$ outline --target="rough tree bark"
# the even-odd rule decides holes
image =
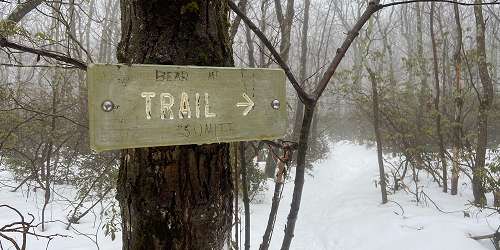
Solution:
[[[229,144],[194,145],[127,149],[122,152],[117,191],[117,195],[121,208],[122,217],[123,249],[222,249],[230,235],[232,216],[232,187],[229,154]],[[117,52],[117,57],[120,63],[233,66],[232,52],[229,40],[227,2],[222,0],[185,0],[174,1],[144,0],[121,0],[121,19],[122,35]]]
[[[489,73],[486,59],[485,36],[485,23],[482,11],[482,6],[478,5],[474,5],[474,11],[476,22],[476,34],[477,60],[479,75],[483,90],[483,94],[480,98],[478,117],[478,135],[476,151],[476,161],[473,170],[473,178],[472,182],[474,198],[474,203],[477,205],[482,206],[486,204],[485,190],[483,181],[485,173],[485,162],[487,143],[487,131],[488,113],[492,105],[493,99],[493,85]],[[481,4],[482,0],[475,0],[475,4]]]
[[[453,154],[451,184],[451,194],[456,196],[458,189],[458,182],[459,178],[460,170],[459,164],[461,159],[461,151],[462,145],[461,141],[462,133],[462,112],[463,100],[462,96],[461,75],[461,60],[462,38],[462,29],[458,4],[454,4],[454,14],[456,30],[456,42],[454,52],[455,73],[455,77],[454,81],[455,87],[454,99],[455,107],[454,115],[453,134]]]

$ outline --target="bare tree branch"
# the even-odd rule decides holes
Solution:
[[[11,42],[7,38],[0,35],[0,47],[10,48],[13,49],[34,54],[41,56],[50,58],[67,63],[83,70],[87,70],[87,65],[83,62],[77,59],[72,58],[59,53],[47,50],[33,48]],[[16,7],[8,16],[6,20],[14,23],[18,23],[23,18],[30,12],[34,9],[38,7],[45,0],[29,0],[23,3],[19,3]]]
[[[233,21],[230,28],[230,41],[233,41],[236,34],[240,25],[241,20],[241,16],[237,15]],[[246,11],[247,1],[248,0],[240,0],[238,4],[238,8],[241,10]]]
[[[78,68],[86,71],[87,69],[87,65],[83,62],[77,59],[73,58],[51,51],[42,49],[38,49],[29,47],[11,42],[7,40],[8,39],[4,37],[0,37],[0,47],[4,47],[13,49],[38,55],[45,57],[50,58],[73,65]]]
[[[10,67],[27,68],[54,68],[69,69],[73,69],[78,68],[75,66],[69,66],[51,64],[47,65],[40,65],[32,64],[28,65],[20,64],[4,63],[0,63],[0,66],[6,67]]]
[[[17,23],[25,16],[43,2],[43,0],[29,0],[23,3],[19,3],[13,11],[8,15],[7,20],[12,22]]]
[[[296,91],[297,91],[299,97],[303,103],[311,103],[313,100],[310,95],[305,92],[305,91],[300,85],[291,71],[288,65],[284,61],[276,50],[267,38],[253,22],[238,8],[234,2],[229,1],[229,7],[239,16],[240,16],[247,26],[255,33],[268,49],[271,53],[280,67],[284,70],[287,77]]]
[[[421,2],[433,2],[450,3],[457,4],[462,6],[466,6],[485,5],[493,5],[500,4],[500,2],[497,0],[491,2],[483,3],[466,3],[460,2],[453,0],[411,0],[407,1],[398,1],[390,3],[385,4],[381,4],[380,7],[382,8],[399,5],[404,4],[414,3]]]

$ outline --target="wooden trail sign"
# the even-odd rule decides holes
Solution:
[[[192,144],[200,144],[239,141],[271,139],[281,138],[285,133],[287,128],[285,81],[284,71],[277,69],[254,69],[209,67],[151,65],[93,64],[88,67],[87,75],[90,135],[90,144],[92,149],[99,151],[126,148]]]

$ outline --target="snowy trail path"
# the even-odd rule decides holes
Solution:
[[[328,158],[315,166],[314,176],[307,176],[294,240],[291,249],[363,250],[446,250],[473,250],[494,249],[490,242],[485,241],[480,243],[467,237],[469,233],[478,234],[491,232],[485,221],[495,225],[500,223],[498,216],[487,218],[481,215],[474,218],[464,218],[463,213],[443,214],[431,206],[417,206],[410,196],[402,192],[388,197],[402,205],[405,211],[404,217],[399,207],[393,203],[381,205],[379,189],[374,185],[378,175],[376,154],[373,148],[342,142],[334,145],[333,149]],[[257,249],[266,224],[273,190],[268,190],[261,204],[252,204],[252,249]],[[443,194],[437,186],[430,182],[430,187],[425,189],[427,194],[445,210],[463,210],[471,194],[463,192],[457,197],[452,197],[448,194]],[[293,181],[286,184],[270,249],[279,249],[293,190]]]

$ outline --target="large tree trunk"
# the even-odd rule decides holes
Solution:
[[[460,166],[462,145],[461,141],[462,133],[462,114],[463,100],[462,96],[461,75],[461,59],[462,37],[462,29],[458,4],[454,4],[454,13],[456,28],[456,41],[454,54],[455,70],[455,92],[454,97],[455,109],[454,114],[453,137],[453,153],[451,185],[451,194],[456,196],[458,189],[458,183],[460,171]]]
[[[487,138],[488,134],[487,131],[488,113],[491,107],[493,100],[493,86],[492,81],[489,75],[486,59],[485,38],[485,23],[482,11],[482,6],[476,5],[474,8],[476,23],[476,35],[477,51],[478,55],[477,60],[479,75],[483,89],[483,94],[480,100],[478,118],[478,135],[476,153],[476,160],[473,172],[473,178],[472,182],[474,198],[474,203],[481,206],[486,204],[485,191],[483,180],[485,176],[485,163],[487,143]],[[482,0],[475,0],[475,4],[481,4]]]
[[[123,249],[222,249],[230,236],[232,216],[232,187],[228,143],[197,146],[193,145],[131,149],[123,150],[117,187],[117,197],[121,207],[123,235]],[[121,20],[122,34],[117,53],[118,60],[122,63],[233,66],[232,52],[229,44],[227,2],[218,0],[209,1],[203,0],[191,1],[121,0]]]

